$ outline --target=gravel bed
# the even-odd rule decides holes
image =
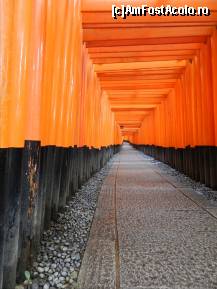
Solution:
[[[175,177],[176,177],[177,181],[184,185],[186,185],[195,190],[196,193],[199,194],[204,195],[207,199],[215,201],[217,201],[217,191],[213,190],[205,185],[199,182],[194,181],[194,180],[173,168],[168,165],[154,159],[150,157],[152,161],[152,163],[156,165],[157,167],[161,169],[169,175]]]
[[[72,289],[77,288],[77,279],[82,260],[89,234],[96,207],[99,193],[103,182],[112,164],[112,159],[101,171],[97,173],[75,193],[71,200],[65,207],[64,213],[59,213],[56,222],[51,224],[50,230],[44,231],[41,242],[40,251],[33,265],[31,272],[32,285],[26,288],[37,289],[41,289],[68,288]],[[22,286],[17,286],[17,288],[24,288]]]

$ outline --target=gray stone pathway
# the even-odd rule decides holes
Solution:
[[[211,289],[217,288],[217,202],[210,201],[192,189],[187,183],[179,182],[177,177],[169,175],[161,168],[155,165],[151,158],[147,157],[133,149],[129,145],[125,145],[120,153],[116,156],[111,169],[103,184],[100,195],[86,250],[83,259],[79,277],[79,289],[86,289]]]

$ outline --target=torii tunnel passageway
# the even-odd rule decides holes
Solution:
[[[144,16],[112,17],[112,5],[132,5],[138,7],[145,3],[139,0],[0,0],[0,289],[14,289],[17,284],[21,284],[19,288],[37,289],[72,288],[79,286],[83,289],[194,289],[217,289],[217,222],[216,201],[207,199],[206,195],[216,198],[217,182],[217,2],[213,0],[167,0],[147,0],[145,4],[154,7],[163,5],[192,6],[196,9],[205,5],[210,9],[210,16]],[[45,242],[48,248],[49,253],[45,252]],[[34,275],[33,267],[38,270]],[[38,277],[40,282],[34,283]],[[64,239],[65,244],[59,244]],[[87,243],[89,229],[90,235]]]

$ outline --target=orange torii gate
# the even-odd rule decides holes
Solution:
[[[112,108],[117,114],[118,106],[122,112],[124,108],[127,116],[131,108],[138,109],[138,113],[153,108],[138,124],[138,119],[134,119],[138,129],[133,134],[131,129],[130,137],[131,143],[144,144],[153,144],[168,147],[180,147],[200,145],[216,145],[216,97],[215,78],[216,38],[217,4],[213,1],[207,1],[206,5],[212,12],[209,17],[186,17],[178,16],[156,17],[150,16],[136,17],[130,16],[125,19],[119,17],[115,20],[111,18],[111,3],[118,6],[122,4],[135,6],[144,5],[143,1],[136,1],[132,3],[128,1],[93,1],[85,0],[82,7],[83,16],[84,38],[91,58],[93,62],[102,86],[108,93]],[[147,1],[146,6],[174,5],[173,1]],[[204,6],[203,1],[185,1],[185,5],[196,7]],[[125,132],[129,124],[122,121],[121,125]],[[184,6],[182,1],[176,1],[176,6]],[[130,121],[130,114],[125,120]],[[161,93],[163,89],[169,90]]]

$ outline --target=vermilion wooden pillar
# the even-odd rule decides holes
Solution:
[[[213,101],[213,91],[212,80],[211,59],[210,50],[208,44],[203,44],[203,46],[200,52],[200,69],[202,96],[201,94],[202,106],[202,113],[201,117],[203,120],[202,124],[203,126],[203,130],[204,134],[203,139],[203,145],[210,146],[210,145],[214,145],[214,122]]]
[[[215,189],[217,189],[217,177],[216,179],[217,171],[217,28],[213,33],[213,34],[211,38],[211,54],[212,74],[213,94],[213,101],[214,121],[215,141],[215,145],[216,146],[211,149],[210,160],[210,167],[211,183],[211,187]]]
[[[212,68],[212,72],[213,90],[213,99],[214,117],[215,135],[215,144],[217,147],[217,29],[216,29],[213,34],[211,38],[211,54]]]

